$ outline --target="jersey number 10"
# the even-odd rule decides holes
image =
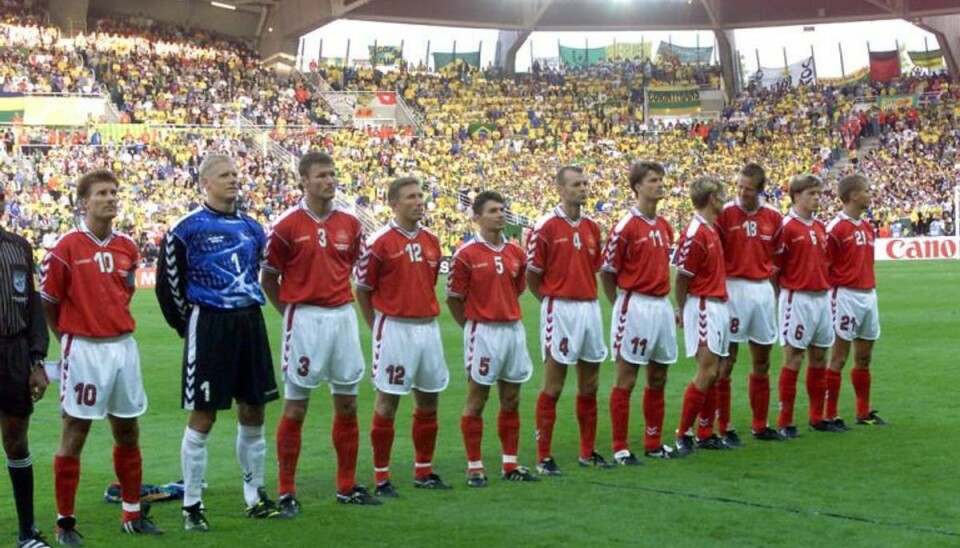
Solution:
[[[114,272],[114,260],[111,252],[97,252],[93,258],[97,264],[101,273],[110,273]]]

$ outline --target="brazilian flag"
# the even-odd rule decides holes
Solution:
[[[25,95],[20,93],[14,93],[0,92],[0,122],[9,123],[16,121],[22,121],[24,114],[27,99]]]

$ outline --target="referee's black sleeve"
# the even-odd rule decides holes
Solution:
[[[32,360],[45,359],[47,355],[49,343],[49,334],[45,320],[40,296],[36,288],[34,277],[31,272],[27,289],[27,300],[28,326],[27,331],[30,354]],[[33,250],[29,243],[26,243],[25,253],[32,266],[33,263]]]
[[[183,242],[171,232],[167,233],[161,246],[157,272],[156,295],[162,312],[167,323],[183,338],[187,325],[187,318],[189,310],[186,298],[186,248]]]

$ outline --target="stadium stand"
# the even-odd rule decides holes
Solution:
[[[299,197],[291,158],[317,147],[336,157],[344,196],[382,221],[390,215],[384,197],[385,182],[403,172],[422,177],[428,187],[428,225],[439,234],[446,254],[472,237],[466,211],[471,196],[487,187],[504,192],[519,223],[528,223],[556,202],[549,183],[560,164],[584,164],[594,185],[590,213],[607,227],[630,198],[623,180],[629,163],[637,159],[653,159],[666,165],[672,191],[664,211],[678,228],[690,213],[683,185],[705,172],[731,178],[742,164],[760,159],[771,178],[768,200],[782,210],[789,206],[784,188],[793,174],[811,171],[833,178],[859,168],[874,180],[879,203],[869,215],[882,233],[901,223],[909,232],[930,233],[933,219],[949,222],[951,177],[958,138],[955,127],[957,90],[939,75],[907,78],[890,85],[859,84],[847,89],[781,86],[771,90],[747,89],[714,120],[644,124],[642,116],[643,89],[651,83],[715,85],[719,69],[660,66],[633,60],[617,60],[583,69],[545,69],[509,78],[494,69],[478,70],[461,65],[437,72],[401,64],[399,71],[315,66],[313,70],[333,88],[359,91],[396,90],[426,121],[418,132],[380,128],[333,128],[318,91],[296,74],[281,77],[262,66],[256,53],[242,42],[137,18],[91,20],[88,32],[68,41],[42,23],[42,12],[9,8],[3,12],[3,90],[8,91],[88,92],[103,89],[130,122],[149,122],[148,128],[102,136],[93,125],[80,129],[8,125],[4,130],[2,181],[8,192],[8,223],[44,249],[78,217],[71,182],[84,170],[96,166],[112,167],[126,184],[122,196],[126,205],[120,226],[137,237],[148,260],[156,256],[156,244],[165,226],[197,204],[196,169],[204,153],[215,150],[236,156],[245,182],[245,204],[265,224]],[[878,96],[922,92],[927,100],[915,106],[887,110],[856,108]],[[280,157],[238,126],[239,116],[258,126],[285,153]],[[855,156],[864,139],[875,147],[862,157],[834,166],[845,155]]]

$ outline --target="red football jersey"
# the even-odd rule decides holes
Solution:
[[[747,211],[737,199],[726,204],[717,219],[715,226],[722,241],[725,260],[726,277],[753,280],[767,280],[774,274],[774,240],[783,223],[783,217],[774,207],[762,203],[756,211]]]
[[[726,300],[726,281],[722,243],[716,229],[698,213],[684,231],[679,241],[674,261],[678,271],[691,278],[688,287],[688,293],[701,297],[716,298]]]
[[[413,234],[404,230],[392,219],[389,224],[371,235],[364,246],[356,267],[356,286],[372,291],[372,303],[375,309],[387,316],[413,318],[426,318],[439,316],[440,309],[434,290],[439,272],[441,249],[437,237],[420,226]]]
[[[452,269],[448,278],[447,295],[461,298],[464,302],[464,313],[466,318],[473,321],[496,322],[517,321],[523,316],[519,304],[519,296],[525,289],[526,258],[523,250],[515,244],[509,242],[496,246],[486,241],[478,234],[474,239],[460,248],[454,256]]]
[[[632,208],[629,214],[623,217],[609,234],[604,253],[603,271],[615,274],[617,286],[621,289],[652,296],[665,296],[669,294],[670,288],[669,270],[670,264],[670,248],[674,242],[674,232],[670,224],[661,216],[651,219],[647,218],[636,208]]]
[[[540,292],[542,296],[575,300],[595,300],[597,296],[596,273],[602,264],[601,236],[599,226],[585,214],[575,221],[568,218],[560,206],[539,220],[528,237],[527,248],[528,269],[539,274],[542,278]]]
[[[827,243],[826,231],[822,222],[817,219],[804,219],[791,210],[784,219],[782,228],[775,242],[775,251],[779,256],[779,283],[782,288],[800,291],[824,291],[829,289]]]
[[[298,205],[290,208],[276,221],[268,237],[262,268],[266,271],[282,275],[280,287],[280,300],[286,303],[300,303],[326,307],[336,307],[351,302],[353,298],[350,283],[351,271],[358,258],[363,241],[361,224],[354,215],[334,208],[322,219],[309,209],[304,201]]]
[[[828,240],[828,256],[830,260],[829,276],[830,284],[834,287],[844,287],[858,289],[872,289],[876,287],[874,260],[875,234],[872,226],[869,222],[859,219],[854,219],[842,212],[827,226]]]
[[[135,322],[130,312],[129,304],[135,289],[136,271],[139,260],[138,246],[130,237],[115,232],[104,240],[98,239],[84,224],[60,238],[41,263],[40,280],[42,297],[50,302],[58,304],[60,309],[57,330],[62,333],[95,338],[115,337],[135,331]]]

